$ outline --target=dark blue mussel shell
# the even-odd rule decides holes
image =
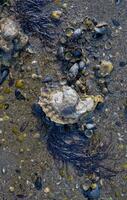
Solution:
[[[5,81],[9,73],[9,71],[8,67],[2,65],[0,68],[0,85]]]

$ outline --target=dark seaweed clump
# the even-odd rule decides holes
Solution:
[[[77,127],[70,127],[58,126],[54,125],[48,132],[47,146],[49,151],[55,159],[63,161],[63,163],[71,163],[75,169],[76,169],[79,174],[84,174],[84,173],[88,174],[95,173],[97,176],[105,178],[111,178],[111,177],[116,175],[115,171],[101,164],[105,159],[108,159],[108,152],[107,150],[109,146],[109,143],[104,145],[103,147],[99,146],[94,149],[94,144],[92,144],[90,139],[86,137],[84,132],[79,130]]]
[[[50,20],[51,9],[50,5],[52,2],[52,0],[17,0],[15,4],[15,10],[16,12],[21,25],[21,26],[25,32],[25,33],[29,34],[33,34],[37,35],[40,39],[44,38],[45,39],[52,39],[54,35],[54,30],[55,25],[51,19]]]
[[[104,142],[106,143],[102,146],[98,143],[101,143],[101,140],[97,142],[93,141],[85,136],[85,132],[80,130],[77,124],[69,126],[70,125],[60,125],[50,121],[50,119],[46,117],[44,113],[38,104],[34,104],[32,108],[33,112],[33,113],[39,120],[40,125],[42,130],[42,123],[46,128],[47,133],[46,135],[47,147],[49,151],[54,158],[55,159],[64,163],[70,163],[76,170],[79,174],[90,173],[94,173],[98,175],[100,177],[107,178],[111,178],[111,177],[116,175],[116,171],[113,170],[101,164],[104,160],[109,158],[109,152],[112,141],[112,136],[110,139],[109,137],[109,142]]]

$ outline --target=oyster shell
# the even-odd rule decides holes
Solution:
[[[13,39],[14,38],[18,35],[19,29],[18,25],[17,24],[14,20],[13,18],[8,18],[6,19],[7,18],[3,19],[0,21],[0,26],[1,32],[5,38]]]
[[[53,121],[59,124],[73,124],[79,121],[80,117],[90,111],[94,110],[98,102],[100,102],[101,98],[97,98],[100,96],[84,95],[86,96],[82,99],[81,99],[76,91],[69,86],[65,85],[59,85],[61,86],[51,87],[46,88],[48,89],[42,88],[41,91],[41,96],[38,103],[42,108],[42,109],[48,118],[49,117],[51,121]]]

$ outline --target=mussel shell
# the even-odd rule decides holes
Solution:
[[[0,85],[5,81],[9,73],[9,71],[8,67],[4,66],[1,66],[0,71]]]
[[[109,30],[108,32],[108,27],[107,26],[104,26],[100,27],[95,27],[93,35],[94,40],[95,39],[101,39],[104,35],[108,34]]]
[[[72,53],[70,51],[66,51],[68,52],[65,52],[64,57],[66,61],[70,61],[73,57]]]
[[[66,28],[65,33],[65,34],[68,38],[72,37],[73,33],[74,33],[74,29],[72,28]]]
[[[80,48],[76,48],[78,49],[74,49],[73,54],[73,56],[77,58],[81,58],[82,54],[82,49]]]

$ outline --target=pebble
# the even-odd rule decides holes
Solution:
[[[20,127],[20,132],[24,132],[27,127],[28,127],[29,121],[26,121],[22,123]]]
[[[65,9],[69,6],[68,5],[67,3],[63,3],[62,6],[63,9]]]
[[[99,66],[97,67],[99,67],[99,71],[98,75],[104,77],[109,76],[107,75],[111,75],[110,74],[113,70],[113,65],[110,61],[102,60]]]
[[[35,133],[33,136],[34,139],[40,139],[40,134],[39,133]]]
[[[83,70],[86,69],[86,65],[84,61],[80,61],[79,64],[79,70]]]
[[[25,85],[24,80],[17,80],[15,84],[15,87],[19,89],[24,89],[25,87]]]
[[[5,167],[4,167],[1,169],[2,173],[2,174],[6,174],[7,171]]]
[[[32,75],[32,79],[42,79],[42,76],[40,75],[38,75],[34,73]]]
[[[69,72],[70,76],[74,78],[77,76],[79,68],[79,66],[76,62],[70,69]]]
[[[16,89],[15,92],[15,96],[17,100],[25,100],[27,98],[24,97],[19,89]]]
[[[51,16],[52,19],[55,20],[60,20],[61,16],[62,16],[62,12],[59,10],[55,10],[57,11],[52,11]]]
[[[14,192],[15,190],[16,189],[12,186],[10,186],[9,189],[10,192]]]
[[[77,39],[81,36],[82,32],[82,30],[83,29],[79,28],[75,30],[73,34],[73,39]]]
[[[76,58],[80,58],[82,55],[82,50],[80,49],[75,49],[73,52],[73,56]]]
[[[47,186],[44,190],[45,193],[49,193],[50,192],[50,188],[48,187]]]
[[[89,129],[93,129],[97,126],[94,124],[89,124],[91,123],[87,124],[86,123],[86,128]]]
[[[53,81],[53,77],[49,75],[47,75],[43,80],[42,82],[45,83],[52,82]]]

